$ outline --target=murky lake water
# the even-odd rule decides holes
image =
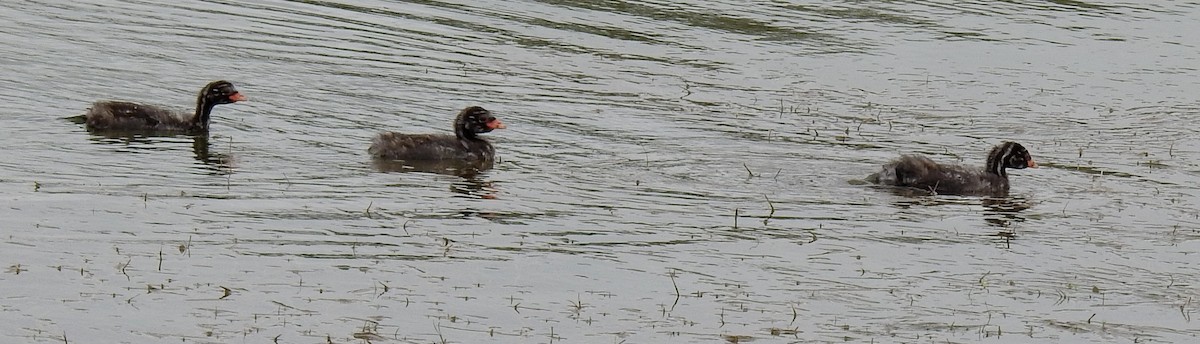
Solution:
[[[1200,211],[1199,77],[1200,5],[1194,2],[841,2],[748,4],[740,1],[580,2],[56,1],[0,2],[0,147],[0,235],[0,341],[15,343],[381,343],[920,342],[1174,342],[1200,342]],[[503,160],[494,169],[472,176],[377,171],[365,151],[377,131],[448,132],[451,116],[468,105],[485,105],[509,126],[489,135]],[[1005,139],[1028,146],[1042,168],[1014,172],[1011,198],[905,195],[853,183],[899,153],[920,152],[939,160],[980,164],[988,149]],[[62,117],[77,115],[97,99],[137,100],[189,109],[200,86],[215,79],[230,79],[251,101],[216,108],[211,137],[112,138],[90,134]]]

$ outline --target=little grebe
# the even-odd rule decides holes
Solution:
[[[957,165],[939,164],[924,156],[916,155],[904,155],[897,159],[884,165],[882,171],[868,176],[867,181],[884,185],[918,188],[933,194],[978,195],[1003,195],[1009,191],[1009,183],[1006,168],[1020,169],[1038,167],[1029,152],[1020,144],[1013,142],[1004,142],[991,150],[984,169]]]
[[[393,132],[384,132],[375,137],[368,151],[374,158],[383,159],[418,161],[443,160],[478,161],[494,161],[495,150],[488,141],[477,135],[487,133],[495,129],[502,129],[506,126],[487,110],[477,106],[472,106],[460,111],[454,122],[455,135],[427,134],[405,134]]]
[[[213,106],[247,100],[245,96],[238,92],[229,81],[214,81],[205,86],[199,93],[194,114],[180,113],[154,106],[122,101],[99,101],[94,103],[83,116],[88,129],[94,131],[141,131],[195,133],[208,132],[210,115]]]

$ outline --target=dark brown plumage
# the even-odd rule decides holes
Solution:
[[[939,164],[926,157],[918,155],[904,155],[897,159],[884,165],[882,171],[868,176],[867,180],[877,184],[916,188],[935,194],[974,195],[1003,195],[1009,191],[1009,182],[1006,172],[1007,168],[1020,169],[1038,167],[1027,150],[1016,142],[1004,142],[992,149],[988,156],[986,166],[982,169],[957,165]]]
[[[384,132],[375,137],[368,151],[374,158],[383,159],[415,161],[455,160],[462,161],[493,161],[495,153],[491,143],[477,135],[497,129],[502,129],[506,126],[487,110],[477,106],[473,106],[460,111],[454,122],[455,135],[427,134],[405,134],[393,132]]]
[[[83,116],[88,129],[92,131],[139,131],[183,133],[197,133],[208,132],[210,113],[216,105],[233,103],[247,99],[235,89],[232,83],[225,81],[215,81],[208,84],[199,92],[195,112],[191,114],[180,113],[154,106],[122,101],[99,101],[94,103]]]

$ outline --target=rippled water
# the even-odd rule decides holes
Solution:
[[[1198,340],[1200,221],[1200,144],[1197,139],[1200,5],[1193,2],[829,2],[823,3],[511,1],[444,2],[336,1],[12,1],[0,3],[0,147],[0,216],[4,217],[0,253],[0,338],[5,342],[410,343],[910,342],[1194,342]],[[494,169],[474,176],[379,171],[365,152],[371,136],[380,131],[449,132],[450,116],[467,105],[485,105],[509,126],[489,135],[503,159]],[[899,153],[920,152],[939,160],[979,164],[989,148],[1004,139],[1028,146],[1042,168],[1014,172],[1012,196],[999,199],[911,195],[854,183]],[[217,107],[211,137],[104,137],[66,120],[99,99],[136,100],[188,109],[201,85],[216,79],[232,80],[251,101]]]

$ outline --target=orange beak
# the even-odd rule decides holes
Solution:
[[[234,93],[229,96],[229,99],[234,102],[241,101],[246,101],[248,97],[246,97],[239,92],[235,93]]]
[[[1032,158],[1028,160],[1027,166],[1030,168],[1037,168],[1038,166],[1036,162],[1035,162]]]
[[[501,121],[497,119],[493,119],[493,120],[487,123],[486,126],[490,129],[505,129],[506,127]]]

